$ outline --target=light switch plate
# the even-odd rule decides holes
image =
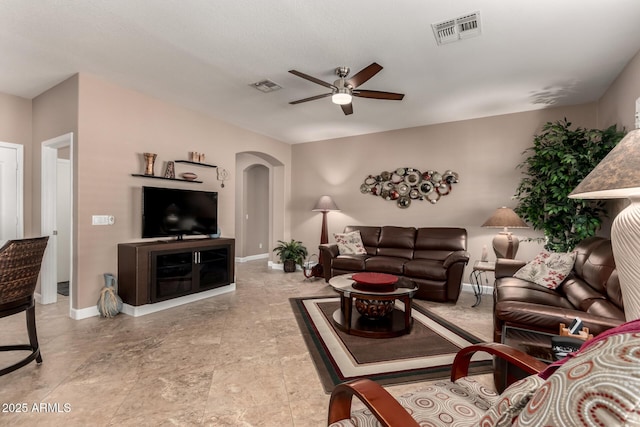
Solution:
[[[112,215],[93,215],[92,218],[92,225],[113,225],[115,222],[115,217]]]

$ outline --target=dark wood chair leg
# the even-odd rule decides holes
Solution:
[[[27,327],[30,344],[36,356],[35,359],[37,364],[41,364],[43,360],[41,355],[38,341],[37,336],[36,324],[35,313],[35,305],[26,310],[26,317]]]

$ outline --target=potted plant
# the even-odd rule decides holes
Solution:
[[[303,263],[308,254],[307,248],[299,241],[293,239],[289,242],[285,242],[281,240],[278,240],[278,244],[273,250],[277,254],[284,265],[284,272],[294,272],[297,265],[303,266]]]
[[[518,167],[524,169],[526,176],[521,181],[517,189],[515,197],[519,202],[515,210],[523,219],[531,224],[535,230],[543,230],[546,242],[545,249],[564,253],[574,248],[577,243],[586,238],[595,235],[606,215],[605,204],[601,201],[568,198],[569,194],[624,136],[624,130],[620,131],[614,125],[604,130],[576,128],[575,130],[570,129],[571,124],[566,118],[562,121],[548,122],[543,126],[542,133],[534,137],[534,145],[525,151],[528,156]]]

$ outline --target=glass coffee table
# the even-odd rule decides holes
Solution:
[[[399,278],[396,289],[388,292],[376,292],[353,288],[352,274],[345,274],[330,278],[329,285],[340,294],[340,308],[333,313],[333,320],[336,326],[345,333],[362,337],[377,338],[387,338],[400,336],[409,333],[412,327],[411,306],[411,300],[418,288],[412,281],[404,278]],[[395,300],[401,301],[404,305],[404,310],[395,307]]]

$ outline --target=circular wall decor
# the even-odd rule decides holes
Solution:
[[[447,170],[442,174],[437,171],[429,170],[423,172],[413,167],[399,167],[391,170],[394,172],[384,171],[377,174],[368,175],[360,186],[360,192],[396,202],[397,206],[402,209],[408,208],[413,200],[427,201],[435,205],[442,196],[450,194],[452,190],[452,184],[459,183],[459,174],[451,170]]]

